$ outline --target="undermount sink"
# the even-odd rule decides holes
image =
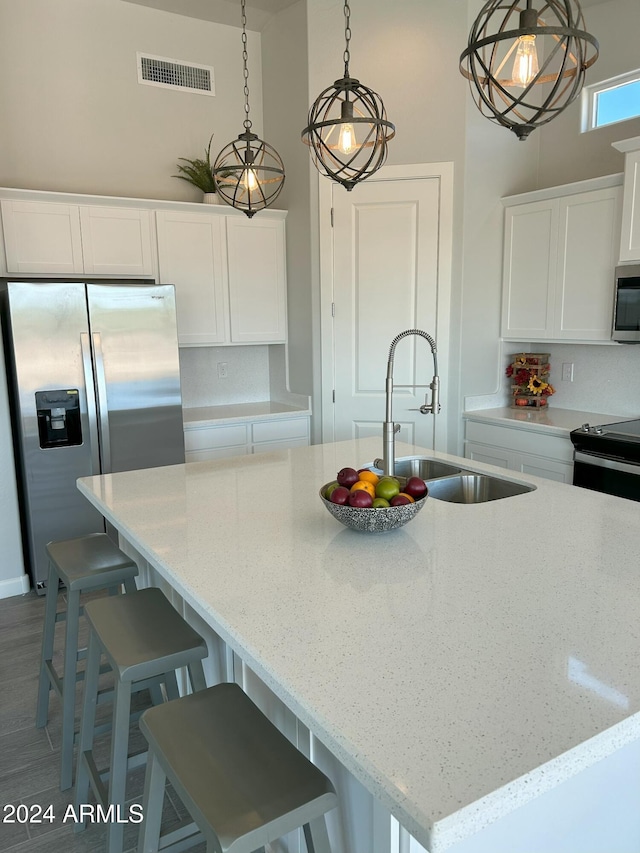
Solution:
[[[414,476],[427,480],[455,475],[462,473],[460,468],[438,460],[421,456],[415,456],[411,457],[401,457],[395,460],[395,476],[407,478]],[[376,459],[374,463],[376,467],[376,472],[382,471],[381,460]]]
[[[394,464],[395,475],[402,480],[415,475],[426,481],[429,497],[443,501],[462,504],[473,504],[496,500],[523,494],[535,490],[534,486],[467,470],[433,458],[424,456],[398,457]],[[378,474],[382,475],[382,459],[376,459],[370,467]]]
[[[467,504],[481,503],[513,496],[533,491],[535,487],[527,484],[519,483],[479,473],[464,472],[457,476],[446,477],[427,483],[429,497],[439,500],[456,503]]]

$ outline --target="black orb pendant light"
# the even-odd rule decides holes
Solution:
[[[302,141],[309,146],[314,164],[320,173],[341,184],[349,191],[359,182],[373,175],[386,161],[388,143],[395,134],[395,126],[387,120],[385,108],[380,96],[349,74],[351,28],[349,2],[344,2],[345,28],[344,75],[331,86],[322,91],[310,108],[307,127],[302,131]]]
[[[246,26],[246,0],[241,0],[242,24],[243,64],[245,109],[244,132],[222,149],[215,160],[212,170],[220,197],[231,206],[242,211],[250,218],[257,212],[271,205],[281,192],[285,179],[284,165],[276,150],[251,131],[248,77],[248,60]]]
[[[598,41],[587,31],[579,0],[490,0],[485,3],[471,29],[467,48],[460,57],[460,71],[470,82],[470,88],[476,105],[484,116],[513,131],[520,140],[525,140],[532,130],[551,121],[576,99],[584,84],[586,71],[598,58]]]

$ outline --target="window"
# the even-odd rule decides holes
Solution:
[[[593,85],[584,87],[582,97],[582,128],[583,132],[630,119],[640,117],[640,70]]]

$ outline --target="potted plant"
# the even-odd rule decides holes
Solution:
[[[205,159],[197,159],[177,158],[183,162],[176,165],[181,174],[172,176],[188,182],[200,189],[204,194],[204,203],[214,204],[218,203],[217,188],[216,182],[212,170],[212,165],[210,161],[210,151],[213,137],[213,133],[205,150]]]

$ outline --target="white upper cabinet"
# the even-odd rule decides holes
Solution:
[[[227,218],[227,237],[231,338],[232,343],[262,342],[275,343],[284,342],[286,338],[286,290],[284,221],[280,220]]]
[[[160,282],[175,284],[179,337],[179,344],[185,346],[225,344],[229,342],[228,303],[227,289],[225,231],[225,217],[214,214],[163,210],[156,212]]]
[[[151,228],[151,211],[141,209],[91,206],[79,206],[84,265],[84,273],[96,275],[130,275],[143,277],[153,275],[153,262]]]
[[[622,195],[620,175],[505,199],[505,231],[503,291],[502,337],[516,340],[562,340],[603,341],[611,339],[614,272],[619,248]]]
[[[82,205],[10,199],[1,199],[7,273],[30,273],[50,275],[75,274],[152,277],[154,273],[151,230],[151,211],[142,209]]]
[[[285,214],[248,220],[219,206],[199,213],[159,210],[156,214],[160,279],[162,283],[172,283],[176,287],[179,339],[182,346],[198,346],[231,344],[282,343],[286,342]]]
[[[620,249],[619,259],[621,262],[640,261],[640,136],[612,144],[616,149],[625,153],[623,208]]]
[[[2,199],[1,204],[7,273],[71,274],[83,273],[82,241],[78,205]]]

